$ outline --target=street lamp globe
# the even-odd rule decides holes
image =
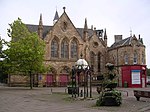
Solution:
[[[78,62],[75,63],[75,66],[78,68],[76,69],[82,70],[80,69],[86,70],[84,69],[89,69],[89,66],[86,60],[84,59],[80,59],[76,61]]]

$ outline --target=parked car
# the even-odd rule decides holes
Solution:
[[[150,85],[150,81],[147,81],[147,85]]]

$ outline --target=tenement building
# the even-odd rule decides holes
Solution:
[[[103,75],[106,71],[105,67],[106,63],[112,63],[116,66],[117,70],[118,78],[118,82],[120,87],[124,87],[125,85],[129,87],[145,87],[146,79],[146,71],[145,46],[141,37],[140,38],[140,34],[137,38],[135,35],[131,35],[123,40],[122,35],[115,35],[115,42],[108,48],[107,42],[109,38],[107,36],[106,29],[97,29],[94,27],[89,28],[87,22],[87,18],[83,24],[83,28],[76,28],[72,21],[70,19],[66,12],[64,7],[63,14],[59,17],[57,10],[53,20],[53,25],[49,26],[43,25],[42,14],[40,16],[39,25],[26,24],[30,32],[37,32],[40,38],[44,41],[46,45],[45,52],[45,66],[50,66],[50,70],[44,74],[38,74],[37,78],[35,78],[35,82],[43,85],[44,86],[66,86],[71,79],[71,70],[75,63],[78,59],[82,58],[87,61],[92,70],[92,81],[97,80],[97,76]],[[13,83],[18,80],[12,76],[10,82]],[[84,80],[82,75],[79,76],[80,82]],[[81,58],[81,53],[83,55]]]

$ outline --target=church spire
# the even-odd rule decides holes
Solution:
[[[55,15],[53,20],[53,24],[55,24],[59,18],[59,16],[57,11],[56,9]]]
[[[43,32],[43,23],[42,18],[42,14],[40,14],[40,18],[38,28],[38,34],[40,38],[42,38]]]
[[[86,41],[88,37],[87,38],[88,34],[88,28],[87,23],[87,19],[85,17],[85,22],[84,26],[83,37],[84,41],[86,42]]]
[[[105,27],[104,36],[104,41],[107,47],[107,36],[106,29]]]

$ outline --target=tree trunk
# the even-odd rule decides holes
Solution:
[[[33,89],[33,74],[32,76],[31,71],[29,71],[30,77],[30,89]]]

